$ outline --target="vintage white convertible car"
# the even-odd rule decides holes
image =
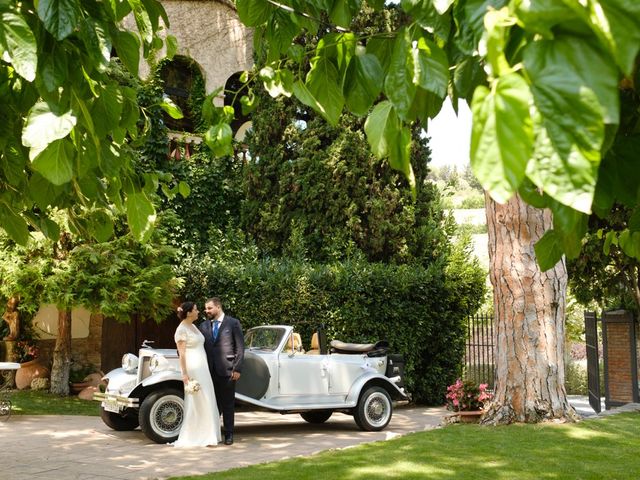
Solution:
[[[375,431],[384,429],[392,417],[393,401],[408,401],[409,397],[404,388],[403,378],[404,362],[400,356],[387,354],[387,343],[355,344],[332,341],[330,347],[325,345],[322,332],[313,334],[308,352],[303,349],[300,335],[290,326],[258,326],[247,331],[245,337],[245,359],[241,377],[236,387],[236,401],[242,404],[274,411],[282,414],[299,413],[304,420],[311,423],[324,423],[335,411],[352,415],[357,425],[364,430]],[[107,383],[105,391],[94,395],[94,399],[101,402],[101,419],[113,430],[133,430],[139,426],[148,438],[158,443],[172,442],[177,438],[183,419],[183,389],[176,350],[150,348],[145,341],[139,352],[139,357],[129,353],[123,356],[122,367],[109,372],[104,378]]]

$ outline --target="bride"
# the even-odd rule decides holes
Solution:
[[[209,446],[215,445],[221,441],[220,422],[220,417],[217,407],[213,385],[204,348],[204,337],[193,323],[198,317],[198,308],[194,302],[184,302],[178,310],[178,316],[181,322],[177,328],[174,337],[179,355],[179,361],[185,390],[184,399],[184,417],[178,439],[172,445],[178,447]]]

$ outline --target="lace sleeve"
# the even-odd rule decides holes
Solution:
[[[188,331],[181,324],[176,330],[176,331],[174,335],[174,340],[177,344],[180,340],[186,342],[188,339]]]

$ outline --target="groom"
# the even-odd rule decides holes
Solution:
[[[223,313],[221,301],[218,297],[212,297],[205,302],[205,310],[207,320],[201,323],[199,327],[205,338],[204,348],[206,352],[209,368],[213,381],[218,409],[222,413],[224,426],[225,445],[233,445],[235,390],[236,381],[240,378],[244,355],[244,337],[239,320]]]

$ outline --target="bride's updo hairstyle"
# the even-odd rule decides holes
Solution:
[[[181,304],[177,312],[178,318],[181,320],[185,319],[188,313],[191,312],[196,305],[194,302],[189,302],[189,301]]]

